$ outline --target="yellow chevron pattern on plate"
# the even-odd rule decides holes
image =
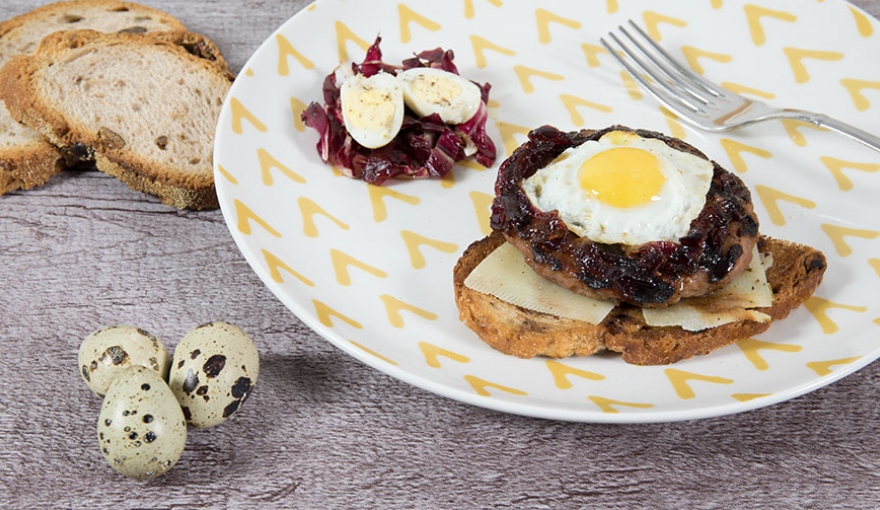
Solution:
[[[803,305],[814,317],[819,323],[824,334],[833,334],[839,331],[840,327],[827,313],[831,310],[843,310],[851,312],[862,313],[866,312],[868,308],[864,306],[853,305],[837,303],[821,297],[815,296],[811,296]]]
[[[315,64],[296,49],[284,35],[280,34],[276,34],[276,41],[278,48],[278,58],[277,73],[281,76],[288,76],[291,72],[290,59],[293,58],[298,65],[307,70],[314,69]]]
[[[660,29],[661,23],[670,25],[676,27],[683,27],[687,26],[687,22],[684,20],[652,11],[644,11],[642,16],[646,31],[655,41],[662,41],[662,37]]]
[[[769,350],[792,353],[800,352],[803,348],[799,345],[791,344],[777,343],[764,341],[753,338],[747,338],[737,342],[738,348],[739,346],[745,356],[754,366],[758,370],[768,370],[770,367],[769,363],[760,355],[760,351],[765,350]]]
[[[442,363],[439,358],[446,358],[459,363],[466,363],[470,362],[470,358],[461,354],[451,351],[427,342],[421,341],[423,342],[419,342],[419,346],[425,358],[426,363],[433,368],[442,368]]]
[[[875,294],[880,275],[880,228],[876,223],[876,178],[880,176],[880,159],[812,124],[787,119],[719,135],[692,129],[639,88],[599,43],[599,36],[630,18],[642,24],[654,40],[683,57],[688,66],[734,92],[776,104],[818,110],[880,133],[880,75],[876,74],[880,22],[841,0],[784,3],[765,0],[680,2],[559,0],[548,4],[510,0],[467,0],[452,2],[318,0],[270,35],[244,67],[224,105],[215,146],[215,182],[227,227],[252,268],[287,307],[328,340],[372,367],[454,398],[497,410],[569,420],[623,423],[714,416],[771,405],[804,388],[811,389],[880,357],[880,307]],[[570,359],[520,359],[493,351],[460,323],[452,295],[452,269],[464,248],[489,233],[497,167],[525,141],[530,131],[546,123],[568,130],[596,129],[616,124],[659,131],[685,140],[738,174],[750,188],[763,233],[824,249],[829,266],[823,285],[801,308],[763,334],[669,367],[633,367],[612,354]],[[499,153],[494,167],[486,169],[474,162],[461,163],[441,181],[401,180],[381,186],[367,185],[321,163],[316,150],[318,136],[301,120],[310,103],[321,101],[324,76],[361,59],[378,34],[382,36],[383,59],[395,63],[436,46],[453,50],[461,76],[490,85],[487,131]]]
[[[488,66],[488,59],[485,52],[489,51],[503,55],[512,56],[517,53],[513,50],[496,44],[478,35],[472,35],[470,39],[473,51],[476,57],[476,68],[484,68]]]
[[[593,372],[576,368],[562,362],[553,360],[547,360],[546,364],[553,377],[554,382],[557,388],[562,389],[569,389],[573,387],[570,376],[573,376],[588,380],[597,381],[605,379],[603,375]]]
[[[403,313],[404,311],[426,320],[432,321],[438,318],[437,314],[408,303],[386,294],[379,296],[385,306],[389,323],[396,328],[403,328],[406,324]]]
[[[865,111],[869,109],[871,105],[869,100],[864,93],[864,89],[873,89],[880,90],[880,81],[876,81],[848,78],[844,78],[840,80],[840,82],[850,95],[856,108],[860,111]]]
[[[539,7],[535,12],[535,16],[537,24],[538,36],[538,41],[541,45],[550,43],[552,39],[551,28],[551,23],[561,25],[573,29],[578,29],[582,27],[582,23],[576,20],[564,17]]]
[[[880,236],[880,231],[865,229],[839,226],[825,223],[821,225],[821,228],[832,241],[838,254],[842,257],[847,257],[853,254],[854,250],[846,240],[849,237],[856,237],[866,239],[874,239]]]
[[[275,282],[282,283],[285,281],[283,274],[284,272],[293,276],[304,284],[310,287],[314,287],[315,283],[311,280],[307,278],[287,264],[283,260],[267,250],[263,249],[262,252],[266,263],[269,269],[270,275]]]
[[[374,357],[394,366],[399,365],[399,363],[387,357],[382,355],[375,351],[355,341],[351,340],[349,342],[356,347]]]
[[[335,324],[333,320],[334,317],[341,320],[344,323],[355,329],[362,329],[363,327],[361,323],[339,312],[325,303],[316,299],[312,300],[316,315],[316,316],[323,325],[329,328],[333,328]]]
[[[780,201],[790,203],[808,209],[814,209],[817,205],[814,201],[792,195],[764,185],[756,185],[754,189],[761,202],[767,210],[769,217],[774,224],[782,226],[786,224],[785,217],[779,205]]]
[[[767,397],[771,395],[767,393],[735,393],[730,395],[730,397],[740,402],[747,402],[758,399]]]
[[[337,21],[335,24],[335,28],[338,58],[338,62],[347,62],[352,60],[349,56],[349,43],[353,42],[362,52],[369,48],[370,43],[357,35],[343,22]]]
[[[730,63],[733,59],[732,55],[721,53],[707,51],[690,45],[684,45],[680,48],[689,67],[697,73],[701,75],[705,74],[705,70],[701,64],[699,59],[709,59],[721,63]]]
[[[589,396],[588,399],[600,408],[603,413],[619,413],[620,411],[617,407],[624,407],[642,409],[649,409],[653,407],[653,404],[620,401],[598,396]]]
[[[794,144],[800,147],[803,147],[807,145],[807,140],[801,132],[801,128],[811,128],[816,130],[825,131],[825,129],[806,122],[790,119],[785,119],[780,121]]]
[[[417,205],[422,201],[419,197],[407,194],[388,187],[371,185],[366,185],[372,206],[373,218],[376,223],[384,222],[388,217],[388,210],[386,205],[385,198],[389,197],[409,205]]]
[[[343,286],[351,286],[353,281],[349,268],[353,267],[357,269],[361,272],[380,279],[388,277],[388,273],[385,271],[358,259],[338,249],[330,249],[330,257],[336,277],[336,281]]]
[[[844,56],[841,52],[806,49],[790,47],[784,47],[783,51],[787,58],[790,66],[793,72],[796,83],[805,83],[809,81],[810,77],[805,60],[809,59],[827,61],[840,61]]]
[[[257,151],[257,157],[261,168],[263,183],[268,186],[274,185],[274,178],[272,174],[273,169],[279,170],[284,176],[297,183],[306,183],[306,179],[296,172],[286,166],[273,156],[266,150],[266,149],[260,148]]]
[[[726,385],[731,384],[735,381],[722,377],[695,373],[677,369],[669,368],[664,370],[664,372],[680,399],[691,399],[696,397],[696,391],[690,386],[691,381],[713,384],[722,384]]]
[[[441,30],[442,26],[438,23],[418,13],[406,5],[402,3],[398,5],[398,12],[400,20],[400,24],[401,44],[407,44],[412,40],[411,24],[416,24],[427,30],[435,32]]]
[[[743,9],[747,19],[752,41],[755,46],[761,46],[766,43],[767,39],[764,26],[765,18],[769,18],[771,22],[778,20],[791,23],[797,21],[797,16],[788,12],[768,8],[754,4],[746,4]]]
[[[762,158],[767,159],[772,158],[772,153],[767,150],[749,145],[734,139],[726,138],[722,138],[719,142],[726,153],[732,164],[735,171],[741,173],[745,173],[748,169],[748,164],[742,154],[747,153]]]
[[[850,191],[853,187],[853,181],[844,173],[843,169],[848,169],[866,172],[875,172],[880,171],[880,163],[866,162],[857,162],[845,160],[829,156],[823,156],[819,159],[828,169],[832,174],[841,191]]]
[[[458,245],[454,243],[446,242],[433,239],[408,230],[402,230],[400,233],[403,239],[407,249],[413,269],[422,269],[426,267],[427,263],[425,258],[420,250],[421,246],[426,246],[447,253],[451,254],[458,251]]]
[[[486,380],[474,375],[466,375],[464,378],[480,396],[489,397],[493,396],[493,393],[488,390],[491,389],[509,394],[521,396],[528,396],[527,392],[511,387],[503,385]]]
[[[236,98],[232,97],[229,102],[230,111],[232,112],[232,131],[237,134],[244,134],[244,121],[247,121],[250,126],[261,132],[266,132],[268,129],[265,124],[254,115]]]
[[[820,376],[825,376],[831,374],[833,371],[831,367],[848,364],[857,361],[861,357],[850,357],[848,358],[844,358],[832,360],[810,362],[806,364],[807,367],[815,372]]]

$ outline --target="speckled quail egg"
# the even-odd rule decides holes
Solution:
[[[131,366],[122,370],[108,389],[100,411],[97,430],[102,454],[112,468],[125,476],[138,479],[149,479],[164,474],[178,461],[185,447],[187,432],[186,422],[177,400],[167,384],[155,370],[141,366]]]
[[[257,380],[259,368],[258,352],[251,338],[240,327],[224,322],[212,322],[193,329],[181,340],[175,351],[169,376],[169,384],[179,402],[188,423],[195,427],[208,427],[221,423],[238,410],[248,397]]]
[[[600,243],[637,245],[653,241],[676,241],[689,232],[690,224],[703,208],[713,175],[713,164],[704,158],[670,147],[661,140],[641,137],[638,133],[624,131],[610,131],[596,141],[589,141],[567,151],[523,182],[523,190],[536,207],[545,212],[556,210],[571,232]]]
[[[166,379],[170,365],[170,356],[164,344],[154,335],[143,329],[126,325],[114,325],[97,330],[86,337],[79,348],[78,358],[81,375],[90,389],[100,397],[103,397],[111,383],[122,370],[128,367],[138,365],[148,367],[158,373],[162,379]]]

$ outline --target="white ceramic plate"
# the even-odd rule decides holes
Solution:
[[[214,170],[221,206],[233,238],[252,267],[274,294],[305,323],[351,356],[401,380],[454,399],[505,412],[572,421],[632,423],[704,418],[759,408],[809,392],[857,370],[880,356],[880,226],[877,219],[880,155],[836,135],[807,126],[773,122],[725,135],[710,135],[684,127],[649,98],[628,86],[617,65],[598,45],[600,35],[631,18],[648,28],[663,45],[715,80],[769,102],[821,111],[880,134],[880,23],[843,1],[786,2],[717,0],[700,2],[592,1],[463,0],[454,2],[321,0],[291,18],[256,51],[233,86],[218,124]],[[321,163],[315,150],[317,133],[304,127],[298,117],[307,103],[321,100],[321,81],[339,62],[359,60],[378,33],[382,35],[384,59],[396,63],[424,49],[453,48],[461,74],[473,80],[492,83],[489,130],[499,149],[498,165],[531,128],[548,123],[567,130],[620,124],[657,130],[685,139],[742,177],[752,190],[764,233],[818,247],[828,256],[829,268],[816,296],[766,333],[704,356],[665,367],[632,367],[613,355],[551,361],[544,359],[521,360],[492,351],[459,322],[452,291],[452,267],[467,244],[485,235],[496,168],[455,167],[453,180],[395,182],[379,189],[338,175]]]

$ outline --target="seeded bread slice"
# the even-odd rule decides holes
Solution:
[[[86,29],[49,34],[33,55],[13,57],[0,72],[0,96],[15,119],[34,129],[64,152],[84,161],[93,160],[98,169],[118,178],[135,190],[155,195],[164,203],[177,208],[202,209],[219,207],[213,181],[212,154],[214,131],[223,101],[234,78],[216,46],[207,37],[189,32],[169,32],[138,35],[124,33],[104,34]]]
[[[542,356],[557,358],[591,355],[605,350],[621,353],[625,362],[641,365],[664,365],[709,352],[767,330],[773,321],[782,319],[811,296],[821,281],[826,268],[826,260],[821,252],[810,247],[764,236],[758,242],[759,252],[772,254],[773,263],[766,274],[774,294],[772,307],[756,309],[772,317],[772,321],[762,322],[744,320],[696,332],[687,331],[679,327],[653,327],[646,324],[639,309],[629,305],[621,305],[612,310],[600,324],[594,324],[530,310],[473,290],[464,285],[465,279],[481,261],[505,241],[501,234],[495,233],[471,244],[465,251],[454,268],[453,278],[456,304],[462,321],[490,346],[501,352],[523,358]]]
[[[182,31],[186,29],[181,22],[166,13],[138,4],[113,0],[77,0],[48,4],[0,23],[0,68],[14,56],[33,53],[43,38],[53,32],[75,29],[91,29],[103,32],[147,33],[165,31]],[[29,189],[43,184],[71,162],[58,149],[44,140],[40,134],[31,129],[20,125],[9,113],[2,100],[0,100],[0,194],[19,189]]]

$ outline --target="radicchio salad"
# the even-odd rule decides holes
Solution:
[[[389,179],[397,177],[424,178],[440,178],[450,172],[456,162],[472,157],[481,165],[489,167],[495,163],[496,147],[486,132],[487,107],[490,85],[466,81],[468,88],[475,84],[479,89],[479,105],[473,105],[474,115],[460,123],[445,122],[439,113],[417,114],[407,100],[397,132],[383,145],[371,148],[357,142],[347,128],[343,108],[342,92],[346,80],[367,78],[383,73],[399,78],[408,71],[418,68],[433,68],[453,74],[459,83],[463,82],[453,61],[453,51],[440,48],[423,51],[404,61],[399,66],[383,62],[380,47],[381,37],[377,37],[375,41],[368,49],[363,63],[352,63],[350,71],[341,66],[325,77],[323,84],[324,105],[312,102],[301,115],[305,125],[316,130],[321,135],[316,147],[323,162],[334,166],[351,178],[361,179],[370,184],[380,185]]]

